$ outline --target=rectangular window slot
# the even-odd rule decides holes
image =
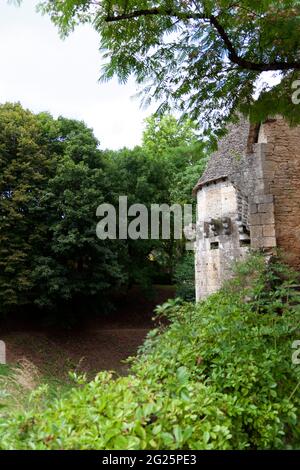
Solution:
[[[219,249],[219,242],[211,242],[210,244],[210,248],[211,250],[215,250]]]
[[[244,240],[240,240],[240,247],[249,247],[251,245],[251,241],[250,239],[246,239]]]

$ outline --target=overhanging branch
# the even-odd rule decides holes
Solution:
[[[114,22],[146,16],[159,16],[157,15],[164,16],[169,16],[176,17],[179,19],[200,19],[204,20],[207,19],[205,16],[198,13],[190,13],[180,12],[169,9],[164,10],[157,8],[152,9],[136,10],[129,13],[117,14],[108,15],[105,20],[108,22]]]
[[[215,29],[222,40],[228,53],[229,60],[241,68],[258,72],[273,71],[300,70],[300,62],[296,62],[274,61],[269,63],[261,62],[256,62],[250,61],[239,55],[229,36],[219,21],[217,17],[213,16],[207,16],[200,13],[188,12],[190,13],[176,11],[169,9],[152,8],[154,9],[143,9],[121,14],[110,14],[104,20],[109,23],[133,19],[135,18],[151,16],[167,16],[174,17],[180,20],[187,19],[200,20],[209,22]]]
[[[240,67],[245,69],[250,70],[261,72],[268,71],[274,71],[296,69],[300,69],[300,62],[292,62],[276,61],[268,63],[262,62],[258,63],[250,61],[238,55],[238,54],[234,46],[225,30],[216,17],[212,16],[210,18],[210,22],[214,27],[217,31],[223,42],[229,54],[228,56],[230,61],[234,63]]]

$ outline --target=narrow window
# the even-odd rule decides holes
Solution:
[[[240,246],[243,247],[247,247],[248,245],[248,248],[251,244],[251,240],[250,239],[246,239],[244,240],[240,240]]]
[[[219,242],[211,242],[210,244],[210,248],[211,250],[215,250],[219,249]]]

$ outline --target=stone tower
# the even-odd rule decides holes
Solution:
[[[300,126],[291,128],[281,117],[267,121],[259,125],[251,125],[245,120],[240,121],[238,125],[231,125],[226,136],[220,141],[218,149],[211,157],[206,170],[194,189],[197,199],[197,216],[196,261],[196,296],[198,300],[218,290],[226,279],[230,277],[233,262],[246,256],[250,248],[271,252],[278,247],[285,253],[290,264],[300,270]]]

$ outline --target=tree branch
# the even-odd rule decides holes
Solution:
[[[105,20],[107,22],[115,22],[128,19],[139,18],[137,17],[156,15],[177,17],[179,19],[196,19],[209,20],[205,16],[198,13],[187,13],[176,11],[169,9],[164,10],[157,8],[152,9],[136,10],[129,13],[117,14],[108,15]]]
[[[236,50],[226,31],[215,16],[207,16],[203,14],[192,12],[188,13],[176,11],[169,9],[164,10],[159,8],[154,8],[152,9],[146,9],[136,10],[129,13],[115,14],[108,15],[105,19],[107,23],[149,16],[166,16],[175,17],[180,20],[185,19],[190,19],[208,21],[216,30],[220,38],[221,38],[228,53],[229,60],[233,63],[244,69],[260,72],[269,71],[273,71],[300,70],[300,62],[296,62],[274,61],[269,63],[261,62],[256,62],[250,61],[239,55]]]
[[[250,61],[238,55],[234,46],[225,30],[216,17],[212,16],[210,18],[210,23],[214,26],[222,40],[225,46],[229,53],[229,57],[230,61],[245,69],[250,70],[261,72],[268,71],[284,70],[295,69],[300,69],[300,62],[292,62],[276,61],[268,63],[262,62],[258,63]]]

